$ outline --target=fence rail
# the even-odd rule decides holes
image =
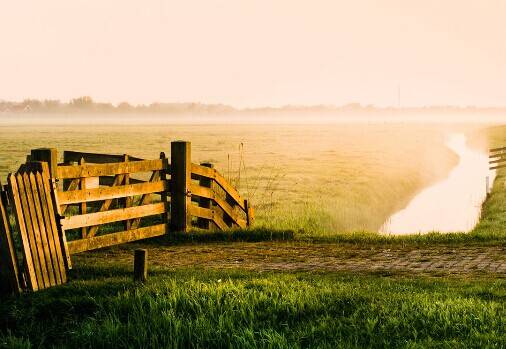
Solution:
[[[489,150],[489,169],[492,170],[506,167],[506,147],[500,147],[498,148],[493,148]]]

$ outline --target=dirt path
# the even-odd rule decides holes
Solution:
[[[123,264],[132,263],[133,248],[148,248],[150,265],[170,268],[192,266],[208,268],[241,268],[260,271],[278,270],[283,271],[347,271],[407,274],[447,275],[452,274],[493,274],[499,277],[506,277],[506,247],[496,246],[478,246],[466,247],[444,246],[418,248],[413,246],[405,247],[359,246],[343,244],[314,244],[294,242],[270,242],[248,243],[238,242],[234,243],[217,243],[162,246],[135,244],[121,246],[101,251],[89,252],[74,256],[74,264],[89,263],[99,259]]]

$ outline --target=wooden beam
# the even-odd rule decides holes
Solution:
[[[212,220],[214,216],[214,210],[197,206],[192,204],[189,209],[190,212],[193,216],[209,220]]]
[[[104,186],[112,186],[114,182],[115,178],[115,176],[103,176],[99,177],[99,185]],[[132,184],[135,184],[146,183],[147,181],[135,178],[130,177],[129,181],[131,185]]]
[[[74,204],[82,202],[88,202],[97,201],[120,198],[130,196],[141,195],[155,193],[159,193],[169,189],[170,187],[168,181],[158,181],[154,182],[146,182],[139,184],[133,184],[121,186],[103,187],[92,189],[68,191],[66,192],[59,192],[58,197],[61,204]]]
[[[147,172],[165,169],[166,171],[169,167],[168,162],[161,159],[156,159],[154,160],[146,160],[127,162],[103,164],[88,164],[77,166],[70,166],[66,165],[62,166],[58,166],[57,174],[59,179],[74,178],[80,178],[91,177],[108,176],[122,174],[127,174],[139,172]]]
[[[62,223],[65,230],[81,228],[81,227],[99,225],[121,221],[129,219],[144,217],[163,213],[165,209],[164,203],[156,203],[147,205],[116,209],[102,212],[88,213],[88,214],[66,217]]]
[[[164,235],[167,228],[165,223],[156,225],[114,233],[79,240],[71,241],[68,244],[70,253],[73,254],[96,249],[102,248],[125,243],[154,237]]]
[[[124,162],[124,155],[107,154],[93,153],[85,152],[67,151],[63,151],[63,161],[66,163],[72,161],[79,162],[82,157],[88,163],[103,164],[107,163]],[[129,161],[138,161],[145,160],[140,158],[131,156],[129,154]]]
[[[497,148],[493,148],[488,151],[490,152],[495,152],[502,151],[506,151],[506,147],[501,147]]]

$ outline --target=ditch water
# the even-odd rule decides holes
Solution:
[[[459,156],[459,163],[449,174],[447,178],[423,190],[411,200],[408,206],[394,214],[388,219],[380,230],[381,233],[396,234],[423,233],[436,231],[441,232],[467,232],[473,229],[479,220],[481,211],[481,206],[486,196],[487,187],[486,182],[487,175],[491,186],[495,177],[495,171],[488,171],[488,155],[467,146],[465,134],[454,134],[448,137],[447,146]]]

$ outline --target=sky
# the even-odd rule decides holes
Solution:
[[[77,96],[88,95],[99,101],[118,103],[126,100],[136,105],[156,102],[187,102],[222,103],[240,107],[360,103],[387,106],[399,104],[407,106],[446,105],[506,106],[506,0],[356,0],[350,1],[332,0],[194,0],[174,1],[152,0],[135,1],[129,0],[30,0],[5,1],[0,2],[0,99],[15,100],[30,98],[67,100]]]

